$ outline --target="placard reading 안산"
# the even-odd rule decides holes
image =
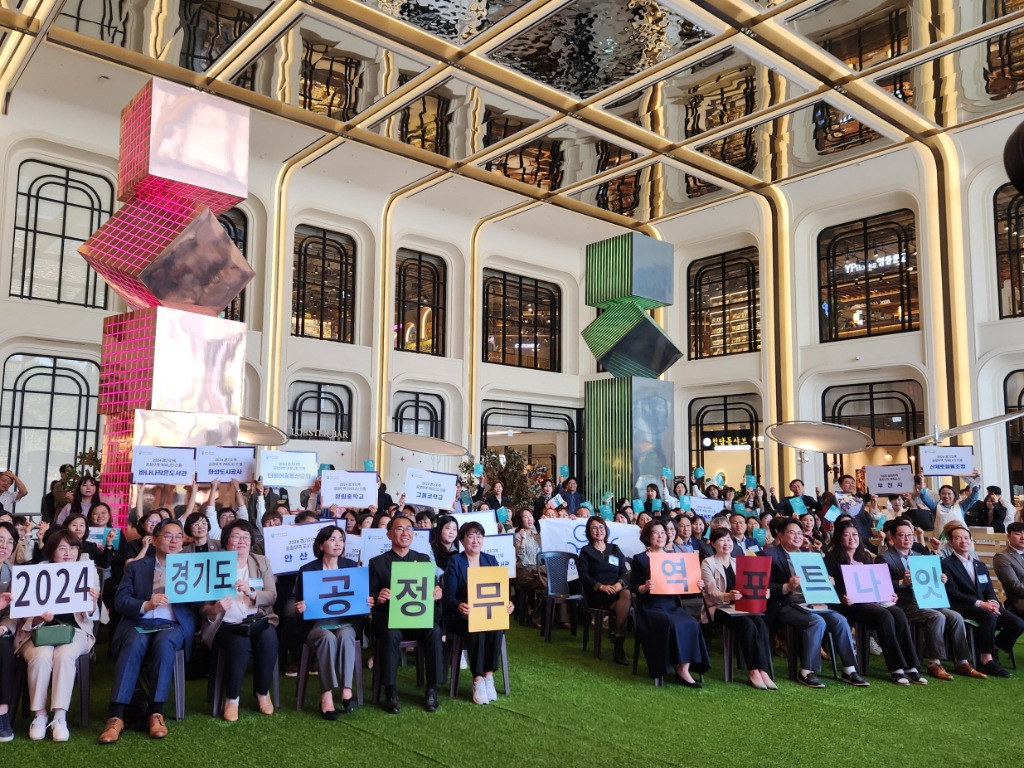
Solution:
[[[137,484],[159,484],[163,485],[190,484],[195,474],[195,448],[169,448],[149,446],[135,446],[132,453],[132,483]]]
[[[327,470],[322,473],[321,480],[321,505],[326,508],[337,505],[341,507],[356,508],[362,508],[376,505],[378,498],[378,485],[376,472],[335,470]]]
[[[317,477],[319,468],[317,452],[282,451],[274,450],[260,450],[260,475],[265,486],[286,486],[290,487],[311,486]]]
[[[205,446],[196,449],[196,480],[200,483],[208,483],[216,480],[222,482],[238,481],[239,483],[250,482],[255,479],[255,448],[247,447],[225,447]]]
[[[265,552],[273,571],[277,575],[297,572],[301,566],[313,559],[312,544],[321,528],[335,524],[335,520],[325,520],[321,522],[287,526],[273,526],[264,528],[264,542]]]

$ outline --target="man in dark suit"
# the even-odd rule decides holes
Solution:
[[[414,522],[398,514],[388,524],[388,537],[392,543],[392,549],[371,559],[369,565],[369,580],[370,594],[375,600],[372,615],[373,632],[378,642],[378,654],[375,663],[379,663],[385,689],[385,712],[398,715],[400,707],[396,686],[397,669],[401,654],[400,645],[403,639],[418,641],[423,649],[426,677],[425,710],[432,713],[439,708],[436,686],[443,674],[442,647],[442,633],[437,624],[437,611],[434,625],[428,629],[389,629],[389,601],[391,597],[391,571],[394,562],[431,562],[427,555],[411,550],[414,532]],[[441,600],[441,587],[435,585],[432,600]]]
[[[808,511],[820,511],[820,504],[816,498],[808,495],[803,495],[804,484],[800,479],[795,479],[790,482],[789,486],[792,495],[784,499],[776,505],[779,513],[790,517],[799,512],[792,505],[791,500],[799,497]]]
[[[924,657],[928,664],[927,673],[937,679],[949,681],[954,678],[942,665],[942,659],[952,658],[956,672],[965,676],[980,678],[987,677],[972,667],[963,616],[950,608],[928,609],[919,606],[913,590],[908,559],[913,556],[934,556],[914,542],[914,525],[909,519],[900,518],[887,524],[885,531],[888,547],[880,556],[880,561],[888,566],[897,600],[897,606],[902,609],[910,621],[917,625],[922,634]],[[947,637],[949,649],[947,653]],[[948,579],[943,575],[944,582]]]
[[[729,517],[730,533],[734,542],[733,552],[735,557],[750,553],[757,554],[761,554],[761,549],[754,538],[746,535],[747,528],[746,523],[746,516],[738,512],[733,512]]]
[[[190,651],[195,633],[197,608],[191,604],[171,604],[165,592],[165,561],[167,555],[182,552],[184,534],[181,524],[172,518],[160,522],[153,530],[152,537],[156,558],[144,557],[128,564],[115,596],[115,606],[121,618],[111,642],[115,663],[109,718],[98,740],[101,745],[117,742],[124,727],[124,713],[133,696],[142,663],[149,654],[149,690],[148,730],[150,738],[159,739],[166,737],[167,731],[162,709],[169,696],[176,654],[179,650]]]
[[[1007,545],[1005,551],[995,554],[993,561],[994,569],[1006,595],[1005,607],[1012,612],[1019,616],[1024,616],[1024,523],[1014,522],[1006,527]]]
[[[841,614],[833,611],[820,613],[812,612],[801,606],[805,601],[800,584],[800,577],[796,575],[789,554],[801,551],[804,536],[802,526],[797,519],[789,519],[781,526],[778,546],[765,550],[772,561],[768,615],[769,622],[785,626],[792,626],[803,634],[803,658],[798,681],[808,687],[824,688],[816,673],[821,669],[821,642],[827,630],[832,638],[835,649],[843,664],[842,681],[857,687],[865,687],[869,684],[857,673],[856,660],[849,623]]]
[[[964,527],[956,527],[950,532],[953,554],[943,560],[942,569],[947,578],[946,587],[951,607],[964,617],[977,622],[976,640],[981,662],[980,671],[986,674],[1001,677],[1009,677],[1010,673],[1001,666],[996,655],[997,649],[1009,652],[1020,635],[1024,633],[1024,620],[1012,613],[1003,609],[996,598],[987,567],[972,555],[973,542],[969,530]],[[1000,628],[998,636],[994,633]]]

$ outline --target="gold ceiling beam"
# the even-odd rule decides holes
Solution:
[[[0,7],[0,27],[9,30],[22,33],[34,35],[38,34],[40,26],[40,21],[36,18],[30,15],[18,12],[2,7]]]
[[[283,0],[274,3],[214,61],[204,74],[208,81],[217,80],[228,82],[238,75],[301,16],[304,5],[297,0]]]
[[[14,88],[46,31],[58,16],[64,0],[40,0],[25,4],[25,13],[31,20],[24,31],[8,33],[0,49],[0,94],[2,94],[2,114],[7,114]]]

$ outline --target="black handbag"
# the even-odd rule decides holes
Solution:
[[[269,625],[269,619],[264,613],[257,613],[247,617],[238,623],[224,625],[234,634],[247,637],[251,637],[260,633]]]

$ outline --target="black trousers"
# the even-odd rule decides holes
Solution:
[[[997,648],[1006,652],[1013,647],[1016,641],[1024,632],[1024,620],[1004,609],[997,615],[985,609],[975,606],[954,609],[966,619],[974,620],[979,625],[976,631],[976,645],[979,653],[994,653]],[[996,629],[1000,630],[997,637]]]
[[[385,687],[395,687],[398,666],[401,656],[400,643],[404,640],[417,640],[422,648],[425,668],[426,688],[434,688],[443,675],[442,630],[436,625],[428,629],[387,629],[385,622],[377,622],[374,628],[374,634],[377,639],[377,663],[381,664],[382,681]]]
[[[0,704],[5,704],[13,706],[13,694],[15,670],[15,655],[13,649],[13,636],[8,635],[0,638]]]
[[[714,618],[714,622],[727,627],[733,632],[747,670],[755,669],[767,671],[771,669],[771,656],[772,652],[770,634],[762,616],[738,616],[730,615],[721,610],[716,610]]]
[[[269,693],[274,667],[278,660],[278,640],[275,627],[268,624],[262,631],[250,637],[233,633],[228,625],[221,625],[214,638],[214,646],[225,651],[222,657],[225,698],[231,699],[240,698],[241,684],[251,656],[253,664],[254,689],[256,693],[264,695]]]
[[[500,658],[501,640],[504,635],[504,631],[492,631],[469,633],[468,624],[461,616],[457,618],[449,617],[445,621],[448,630],[461,636],[467,656],[469,667],[474,677],[484,676],[487,672],[494,672],[500,664]]]
[[[899,669],[905,670],[919,667],[920,663],[916,650],[907,616],[901,609],[894,605],[887,608],[877,604],[868,603],[845,606],[840,610],[853,623],[862,623],[878,633],[879,644],[882,649],[887,669],[891,671]],[[857,637],[858,644],[869,642],[868,637]]]

